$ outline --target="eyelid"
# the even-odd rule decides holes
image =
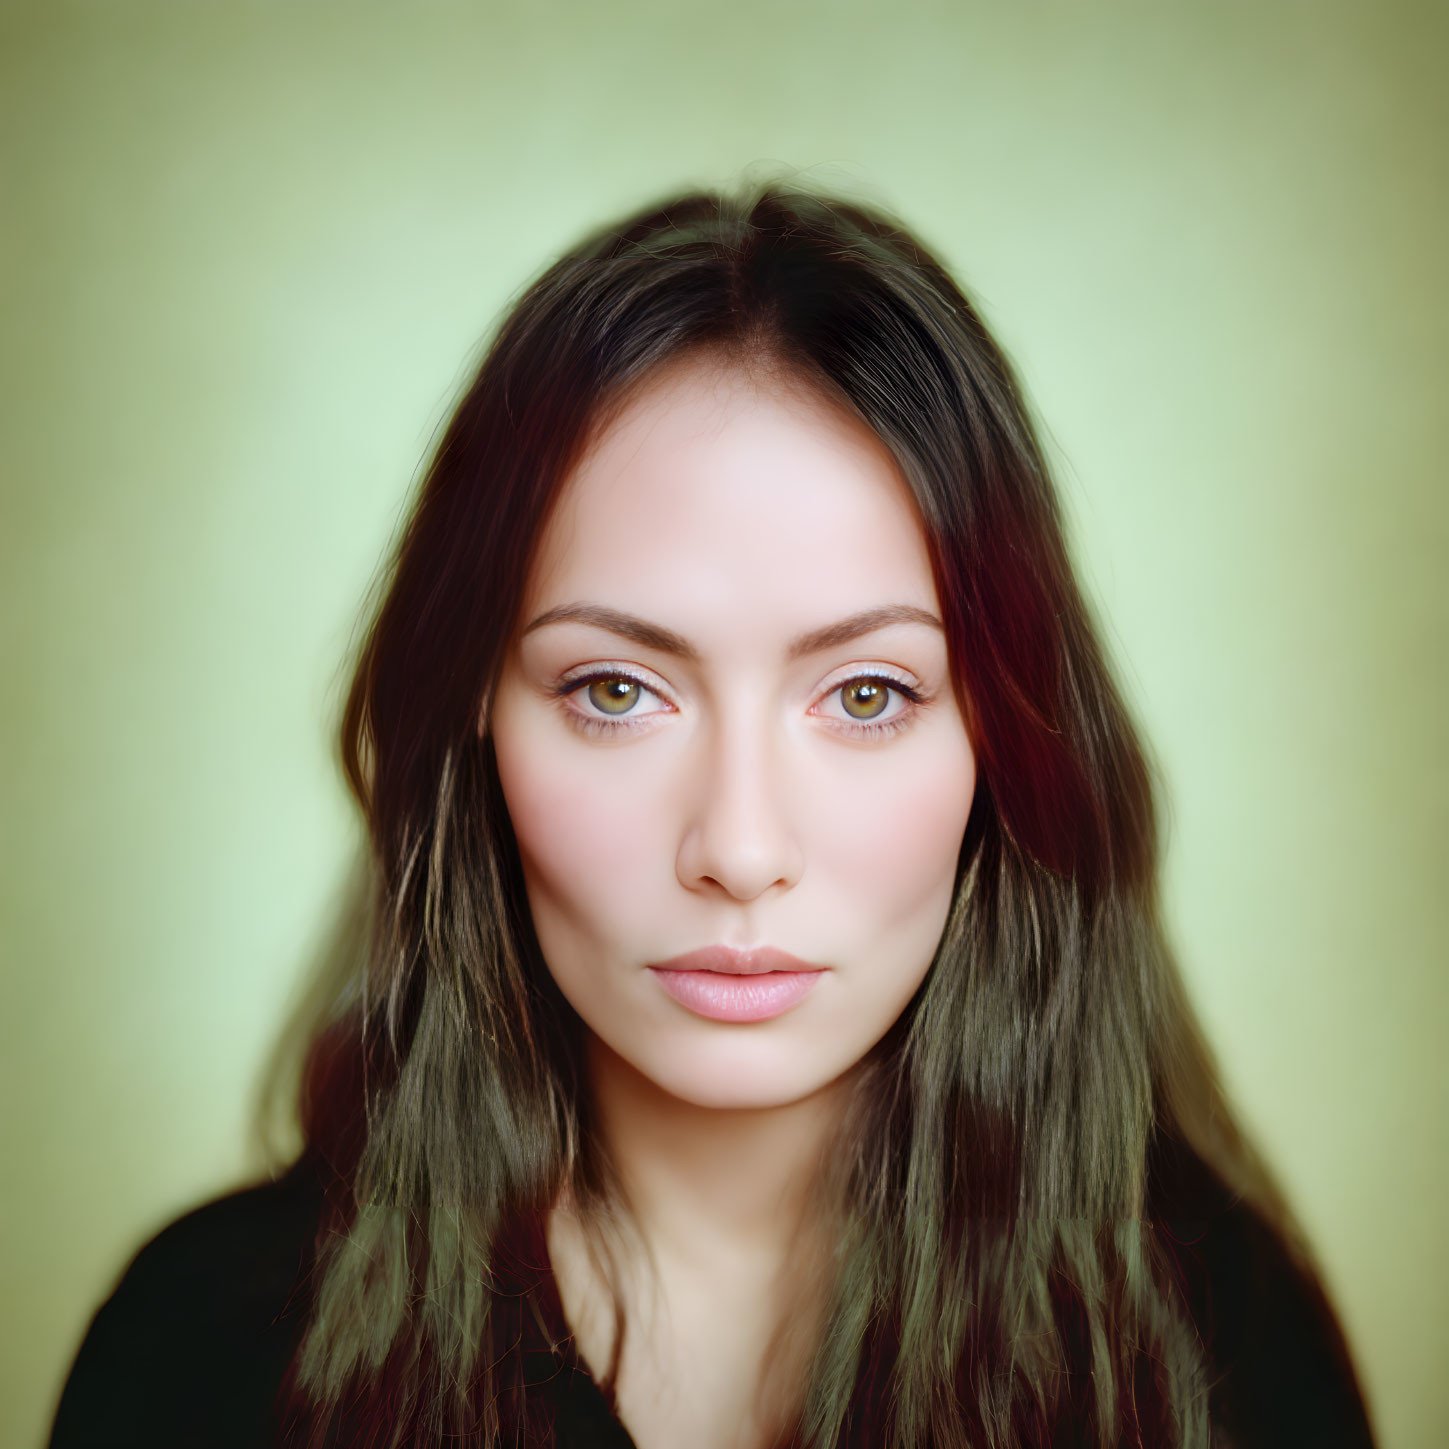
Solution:
[[[833,682],[823,686],[823,692],[828,694],[848,683],[861,678],[885,679],[909,689],[921,692],[924,688],[916,676],[909,671],[876,662],[844,666],[837,677],[832,673]]]
[[[638,666],[613,662],[606,659],[592,662],[565,673],[558,681],[555,687],[558,691],[601,677],[617,677],[630,679],[664,698],[668,699],[668,690],[659,683],[651,671],[643,670]]]
[[[634,723],[676,711],[679,707],[658,684],[652,682],[633,666],[614,665],[606,661],[582,667],[566,675],[551,691],[560,706],[581,720],[610,728],[628,729]],[[588,711],[573,704],[573,696],[584,691],[589,684],[602,679],[623,679],[632,682],[642,690],[656,697],[665,707],[658,710],[631,711],[624,715],[613,717]]]

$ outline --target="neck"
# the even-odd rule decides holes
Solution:
[[[597,1039],[590,1036],[588,1066],[596,1126],[626,1194],[631,1215],[652,1255],[677,1262],[746,1271],[753,1267],[771,1272],[797,1252],[810,1224],[812,1194],[823,1157],[844,1106],[849,1075],[798,1101],[764,1108],[714,1108],[686,1102],[664,1091]]]

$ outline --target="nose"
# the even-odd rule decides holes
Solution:
[[[738,901],[752,900],[774,887],[789,888],[799,880],[804,864],[800,841],[793,827],[784,770],[786,742],[764,724],[737,718],[716,723],[701,734],[686,803],[676,869],[681,883],[693,891],[721,888]]]

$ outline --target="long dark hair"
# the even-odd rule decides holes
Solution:
[[[839,1249],[830,1305],[792,1436],[798,1445],[1057,1444],[1063,1423],[1105,1443],[1207,1445],[1209,1366],[1152,1217],[1154,1154],[1166,1140],[1186,1147],[1306,1255],[1300,1232],[1226,1105],[1160,923],[1154,769],[1111,675],[1068,557],[1059,505],[1019,383],[976,309],[938,261],[883,209],[779,182],[675,196],[594,233],[547,268],[508,312],[440,441],[392,557],[345,705],[341,756],[369,835],[367,932],[309,1048],[300,1110],[307,1149],[331,1170],[312,1313],[292,1373],[315,1443],[425,1444],[446,1433],[479,1445],[541,1431],[520,1410],[515,1323],[490,1296],[493,1243],[511,1214],[543,1211],[566,1186],[580,1202],[603,1204],[609,1187],[582,1086],[580,1025],[552,983],[534,935],[489,740],[477,732],[515,625],[533,549],[562,482],[598,432],[660,364],[695,351],[802,379],[856,412],[888,446],[919,504],[978,778],[947,924],[922,988],[861,1069],[825,1192]]]

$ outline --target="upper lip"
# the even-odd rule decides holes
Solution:
[[[722,945],[711,945],[677,956],[666,961],[651,964],[657,969],[688,971],[710,971],[728,974],[760,974],[770,972],[814,972],[827,969],[805,961],[782,950],[766,946],[742,950]]]

